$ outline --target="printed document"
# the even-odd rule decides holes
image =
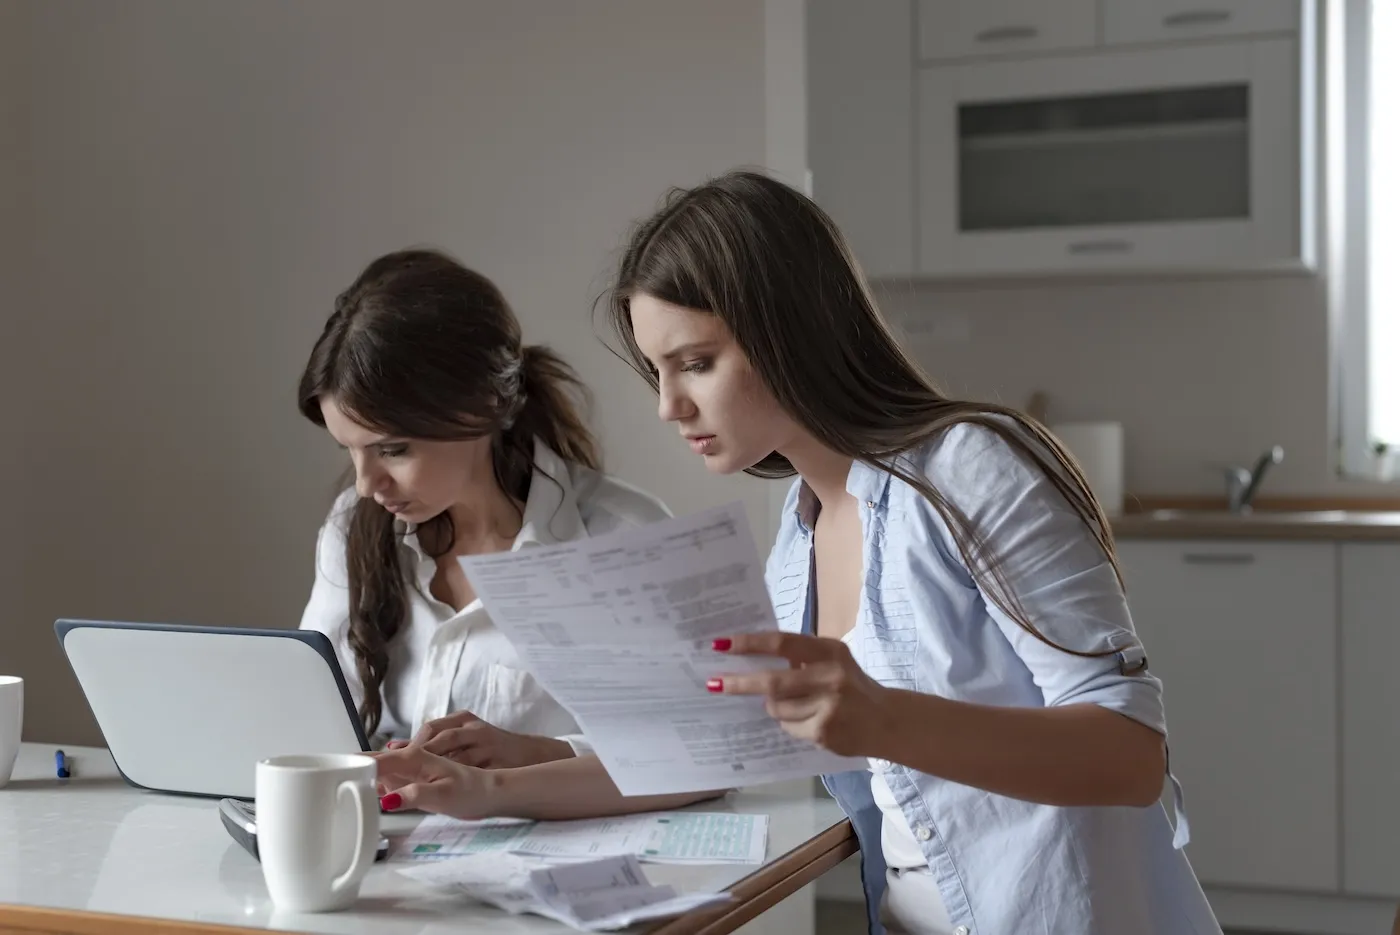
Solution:
[[[476,855],[411,867],[398,872],[435,888],[461,894],[515,914],[531,912],[586,931],[621,929],[640,921],[677,915],[698,908],[731,900],[726,893],[677,894],[673,887],[651,885],[634,856],[619,856],[578,863],[553,865],[514,855]]]
[[[630,854],[650,863],[726,863],[761,864],[766,856],[769,816],[761,814],[683,812],[653,812],[610,818],[546,822],[504,822],[462,821],[439,815],[427,815],[395,853],[396,859],[437,860],[490,853],[515,853],[560,860],[571,860]]]
[[[458,559],[496,626],[510,639],[525,665],[578,722],[624,796],[716,790],[869,767],[864,759],[840,757],[789,735],[766,713],[762,697],[712,695],[705,687],[709,677],[788,666],[778,658],[729,656],[712,650],[713,637],[777,629],[761,565],[741,506],[732,505],[560,545]]]

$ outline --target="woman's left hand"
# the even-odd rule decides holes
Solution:
[[[717,650],[736,655],[771,655],[788,659],[792,668],[721,676],[706,683],[710,691],[731,694],[765,696],[765,708],[791,736],[807,740],[840,755],[874,757],[886,746],[881,739],[890,732],[890,702],[893,692],[869,677],[854,660],[846,644],[840,640],[780,632],[763,632],[714,641]]]

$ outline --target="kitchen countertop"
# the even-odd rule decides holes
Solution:
[[[1400,510],[1383,511],[1339,509],[1295,510],[1258,510],[1249,514],[1232,514],[1222,509],[1157,509],[1125,514],[1111,520],[1115,538],[1122,540],[1139,539],[1227,538],[1231,539],[1384,540],[1400,542]]]

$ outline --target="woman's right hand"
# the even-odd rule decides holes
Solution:
[[[466,820],[488,817],[491,810],[492,789],[496,784],[489,771],[461,764],[414,746],[372,754],[377,763],[382,808],[389,811],[417,809]]]
[[[394,750],[410,747],[419,747],[465,765],[495,769],[521,767],[573,757],[575,752],[567,742],[553,738],[511,732],[495,726],[466,711],[460,711],[424,723],[410,741],[390,741],[385,748]]]

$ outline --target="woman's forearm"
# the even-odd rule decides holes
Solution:
[[[724,795],[724,791],[628,797],[621,794],[596,756],[586,755],[511,769],[485,771],[487,813],[491,815],[548,820],[563,820],[625,814],[676,808]]]
[[[967,703],[915,692],[891,690],[873,745],[882,751],[870,754],[948,780],[1016,798],[1058,806],[1150,805],[1158,800],[1165,771],[1164,738],[1152,729],[1104,707],[1089,703],[1045,708],[1012,708]]]

